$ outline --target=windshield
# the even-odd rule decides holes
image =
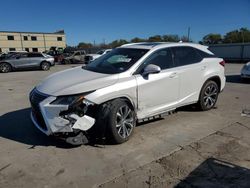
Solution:
[[[84,69],[96,72],[108,74],[112,74],[119,73],[123,72],[127,70],[145,54],[149,51],[146,49],[137,49],[121,48],[117,48],[95,60],[89,64],[82,68]]]

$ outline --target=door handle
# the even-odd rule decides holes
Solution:
[[[172,78],[176,77],[177,73],[175,72],[169,75],[171,76],[168,77]]]
[[[206,66],[204,66],[200,69],[203,70],[207,69],[206,68]]]

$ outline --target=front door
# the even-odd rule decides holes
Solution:
[[[139,69],[143,70],[144,67],[150,64],[155,64],[161,68],[161,72],[154,74],[150,74],[146,77],[141,74],[136,74],[135,76],[137,81],[138,87],[138,119],[140,119],[158,114],[172,109],[177,104],[179,97],[179,74],[175,67],[173,66],[172,53],[170,49],[166,48],[167,49],[162,49],[155,52],[147,59]]]

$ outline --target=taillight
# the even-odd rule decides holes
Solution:
[[[225,64],[225,61],[224,60],[219,63],[219,64],[223,66],[224,68]]]

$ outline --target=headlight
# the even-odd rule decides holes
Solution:
[[[50,104],[59,105],[71,105],[81,101],[84,99],[84,96],[79,95],[81,96],[75,95],[77,96],[67,96],[57,97],[57,99]]]
[[[89,94],[93,92],[94,91],[89,91],[91,92],[87,92],[82,94],[75,95],[65,96],[61,96],[57,97],[57,99],[52,102],[51,103],[51,104],[58,105],[67,105],[71,106],[78,103],[83,103],[81,102],[85,99],[84,97]]]

